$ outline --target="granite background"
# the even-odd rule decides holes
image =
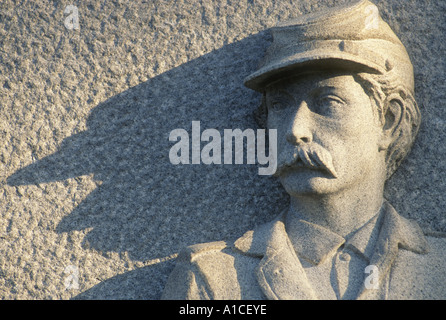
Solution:
[[[192,120],[200,120],[201,128],[230,129],[258,128],[253,115],[261,96],[243,87],[243,79],[255,69],[271,39],[268,29],[277,22],[344,1],[302,0],[278,1],[268,0],[84,1],[35,1],[3,0],[0,7],[0,299],[159,299],[167,277],[174,265],[176,253],[184,246],[197,243],[235,238],[257,225],[270,220],[286,205],[287,196],[274,178],[259,176],[255,165],[172,165],[169,161],[169,132],[177,128],[191,129]],[[425,0],[375,0],[382,15],[406,46],[414,64],[417,100],[423,116],[423,123],[412,153],[386,186],[386,196],[401,215],[418,220],[425,228],[446,232],[445,132],[446,128],[446,62],[446,2]],[[80,29],[66,29],[64,9],[68,4],[78,7]],[[78,288],[67,288],[66,279],[77,276]]]

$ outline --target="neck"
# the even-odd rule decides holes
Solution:
[[[293,225],[299,220],[304,220],[326,228],[344,237],[352,234],[378,213],[382,205],[383,199],[383,184],[375,184],[375,188],[371,188],[370,183],[363,186],[358,186],[336,193],[319,195],[321,194],[300,195],[295,197],[291,197],[290,206],[286,219],[286,223],[288,231],[292,235]]]

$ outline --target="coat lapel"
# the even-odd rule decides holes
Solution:
[[[304,270],[288,238],[281,215],[278,219],[256,230],[248,232],[241,238],[235,242],[235,247],[239,250],[251,255],[259,257],[263,257],[260,262],[256,271],[257,280],[263,292],[268,299],[277,300],[303,300],[318,299],[313,289],[310,285]]]
[[[428,251],[428,244],[422,230],[416,222],[401,217],[386,200],[383,204],[384,216],[384,220],[382,226],[375,248],[374,253],[370,261],[370,265],[375,266],[378,273],[376,276],[378,283],[378,289],[370,289],[366,288],[367,281],[364,282],[357,299],[361,300],[370,299],[386,299],[390,278],[390,269],[398,254],[399,248],[409,250],[419,254],[426,254]]]
[[[261,289],[268,299],[291,299],[295,300],[306,299],[317,299],[317,295],[309,282],[304,269],[301,264],[287,235],[284,223],[285,211],[275,220],[246,233],[234,243],[235,249],[247,255],[262,258],[256,271],[256,276]],[[370,261],[370,265],[374,265],[378,271],[378,289],[368,289],[364,283],[358,294],[357,299],[386,299],[390,276],[390,269],[398,254],[400,248],[422,254],[428,252],[428,245],[421,229],[416,222],[401,217],[388,202],[384,201],[383,207],[384,218],[373,255]]]

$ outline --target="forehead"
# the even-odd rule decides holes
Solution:
[[[354,74],[343,72],[324,72],[320,71],[318,72],[308,72],[280,80],[272,84],[266,88],[266,93],[285,91],[292,93],[307,93],[315,89],[326,88],[336,89],[346,94],[364,93],[362,87],[355,79]]]

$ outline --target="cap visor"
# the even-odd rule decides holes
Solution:
[[[376,73],[381,74],[385,73],[385,61],[383,67],[377,64],[349,53],[343,52],[337,52],[318,54],[315,52],[308,51],[304,54],[300,53],[296,55],[279,60],[269,64],[265,67],[261,68],[246,78],[244,82],[245,86],[256,91],[261,91],[270,84],[282,79],[298,75],[303,72],[311,70],[342,70],[360,72]]]

